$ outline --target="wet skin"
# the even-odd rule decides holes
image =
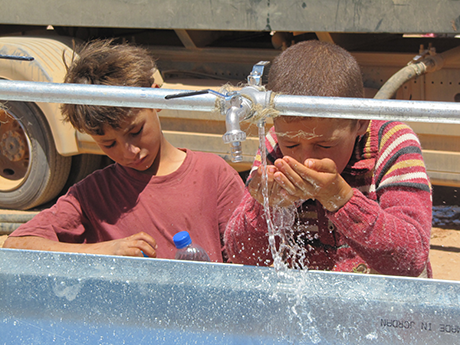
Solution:
[[[348,120],[312,118],[304,118],[293,121],[287,121],[281,117],[274,119],[275,129],[283,158],[276,160],[274,165],[267,167],[269,205],[288,206],[299,200],[316,199],[328,210],[334,212],[347,203],[353,194],[353,190],[340,175],[346,166],[353,152],[355,142],[357,137],[364,134],[369,124],[369,120],[359,120],[355,123]],[[262,181],[263,167],[252,173],[252,179],[248,187],[251,194],[259,203],[263,203],[262,189],[261,185]]]

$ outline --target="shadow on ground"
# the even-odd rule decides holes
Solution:
[[[440,228],[460,230],[460,188],[455,187],[433,186],[433,217],[432,226]]]

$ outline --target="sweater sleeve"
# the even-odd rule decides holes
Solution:
[[[431,220],[430,198],[429,193],[420,191],[403,191],[393,188],[383,193],[380,204],[365,197],[362,193],[355,189],[353,197],[345,206],[335,213],[328,213],[329,217],[344,237],[349,246],[373,268],[379,273],[391,275],[419,276],[424,269],[428,260]],[[405,204],[389,202],[391,200],[406,200]]]
[[[335,225],[340,233],[344,236],[347,243],[370,267],[382,274],[414,276],[420,275],[427,265],[428,261],[432,211],[431,190],[422,157],[420,145],[417,137],[408,126],[400,123],[391,123],[379,131],[379,153],[374,172],[374,183],[371,187],[371,193],[375,193],[375,198],[366,197],[358,189],[354,189],[354,194],[350,201],[335,213],[327,213],[328,217]]]
[[[224,237],[230,262],[251,265],[270,265],[273,260],[269,249],[268,238],[267,224],[265,220],[263,207],[252,197],[246,188],[241,202],[234,212],[228,223]]]

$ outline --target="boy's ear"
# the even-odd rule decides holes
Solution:
[[[364,135],[366,132],[370,122],[370,120],[358,120],[357,127],[358,125],[358,130],[357,132],[358,136]]]
[[[158,84],[154,83],[153,83],[151,87],[154,88],[160,88],[160,86]],[[155,110],[157,113],[161,111],[163,109],[155,109]]]

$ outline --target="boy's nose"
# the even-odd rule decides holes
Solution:
[[[124,154],[126,158],[133,158],[140,152],[140,148],[135,145],[132,144],[127,142],[125,145],[125,147]]]
[[[312,149],[308,147],[305,147],[301,152],[300,157],[298,157],[300,162],[304,162],[306,159],[311,158],[315,158],[311,156],[315,155],[314,154]]]
[[[304,148],[306,149],[302,150],[302,154],[301,157],[298,157],[299,162],[305,162],[305,160],[310,159],[319,159],[321,158],[319,154],[312,148]]]

